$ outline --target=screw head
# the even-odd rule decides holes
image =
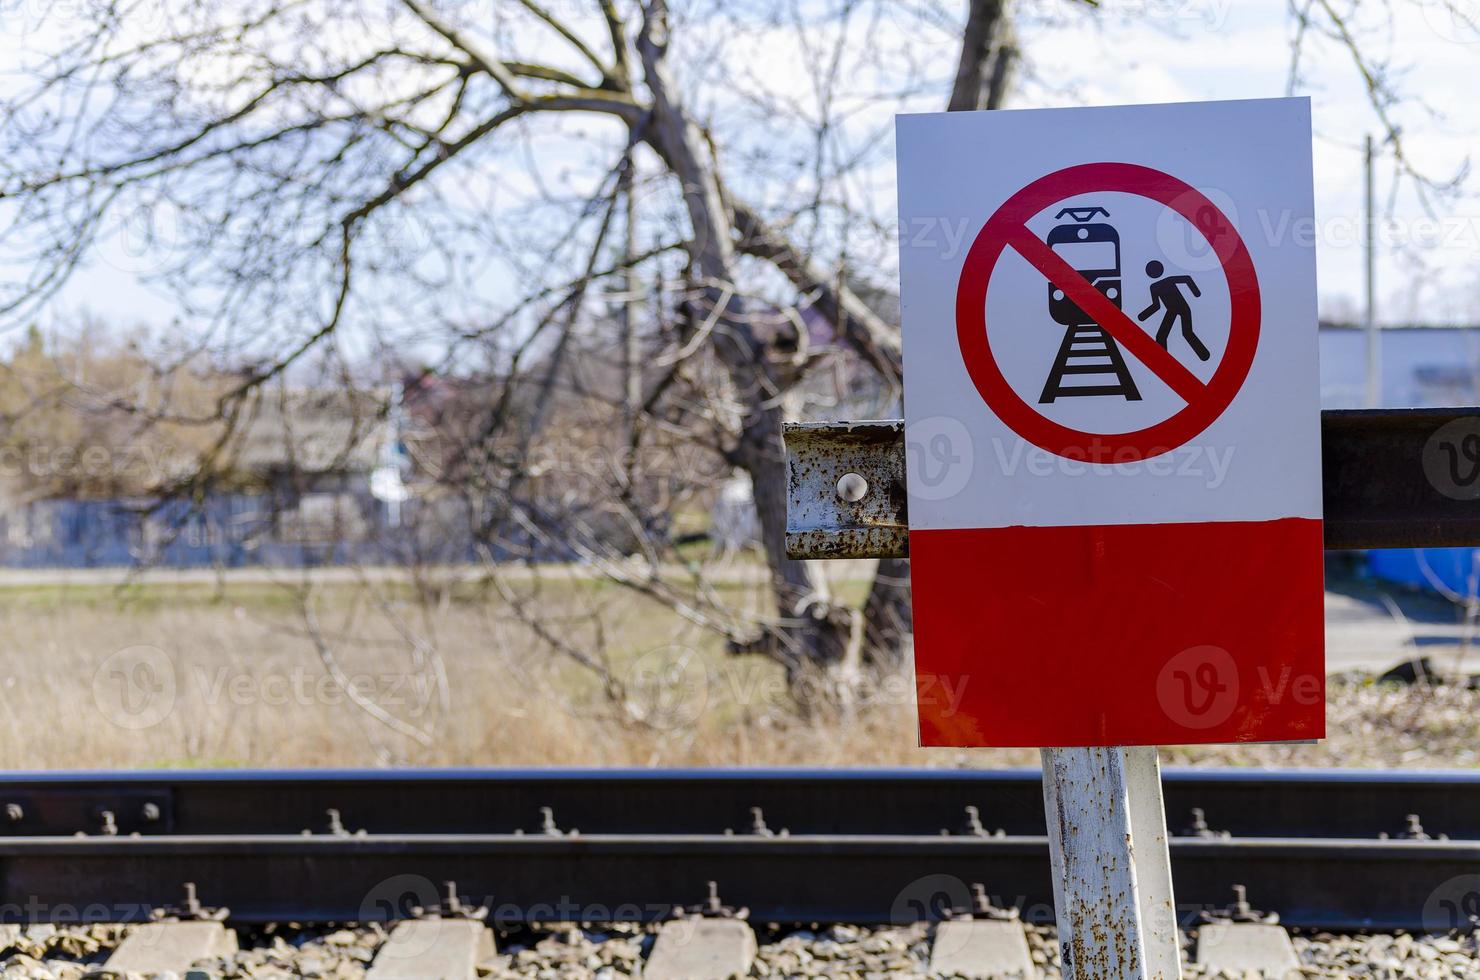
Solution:
[[[867,494],[869,487],[868,481],[858,473],[845,473],[837,482],[836,491],[839,498],[845,502],[855,503],[863,499]]]

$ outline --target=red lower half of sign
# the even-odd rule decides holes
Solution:
[[[1072,746],[1306,740],[1325,736],[1322,525],[1319,520],[1290,518],[1277,521],[911,531],[910,539],[920,737],[926,746]]]

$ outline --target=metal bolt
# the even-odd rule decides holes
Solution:
[[[1424,829],[1419,815],[1411,813],[1405,816],[1405,829],[1396,835],[1396,840],[1427,841],[1436,839],[1441,840],[1448,840],[1448,834],[1440,834],[1436,838]],[[1388,840],[1395,839],[1388,833],[1384,831],[1377,836],[1382,840]]]
[[[716,881],[708,881],[707,886],[707,898],[699,904],[690,906],[675,906],[673,910],[675,917],[681,918],[687,914],[706,918],[725,918],[746,919],[750,912],[745,908],[734,908],[724,905],[721,899]]]
[[[836,490],[838,498],[846,502],[855,503],[862,500],[867,494],[869,487],[868,481],[858,473],[846,473],[837,481]]]
[[[184,882],[185,899],[182,907],[186,914],[192,917],[197,916],[201,913],[201,908],[196,889],[196,884],[193,882]]]
[[[1216,831],[1210,828],[1206,820],[1205,811],[1201,808],[1195,807],[1190,810],[1192,820],[1191,825],[1181,833],[1185,836],[1192,836],[1210,839],[1226,839],[1232,836],[1229,831]]]
[[[554,815],[553,808],[549,806],[542,806],[539,808],[542,816],[541,832],[548,836],[565,836],[576,837],[580,835],[579,827],[572,827],[568,830],[562,830],[559,826]]]
[[[5,810],[7,819],[12,823],[20,823],[24,818],[24,812],[20,804],[11,802],[6,804]]]
[[[456,881],[444,881],[444,910],[446,914],[453,916],[460,914],[462,910],[462,904],[457,892]]]
[[[160,819],[161,813],[159,806],[153,802],[145,802],[141,808],[140,815],[143,820],[151,823],[156,822]]]

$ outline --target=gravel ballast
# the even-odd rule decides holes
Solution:
[[[760,946],[751,977],[846,980],[924,980],[929,974],[930,928],[922,923],[896,927],[833,926],[815,929],[757,929]],[[653,940],[651,928],[622,924],[604,927],[552,926],[535,931],[500,936],[498,956],[481,968],[481,976],[498,980],[610,980],[636,976]],[[230,958],[200,963],[174,980],[206,980],[210,978],[336,978],[346,980],[362,977],[387,931],[377,925],[252,930],[241,933],[242,949]],[[1292,938],[1305,977],[1362,977],[1383,980],[1480,977],[1480,960],[1475,939],[1469,936],[1337,935],[1297,934]],[[104,976],[99,967],[128,927],[94,926],[27,929],[0,957],[0,977],[64,980]],[[1052,926],[1029,926],[1028,937],[1032,958],[1044,980],[1058,978],[1058,955]],[[1183,971],[1186,977],[1218,977],[1187,961]]]

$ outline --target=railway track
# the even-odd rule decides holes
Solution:
[[[939,917],[970,902],[970,886],[980,882],[996,905],[1016,906],[1029,921],[1051,921],[1052,894],[1037,770],[489,770],[6,774],[0,784],[0,920],[135,921],[179,901],[185,882],[193,882],[203,904],[228,907],[236,923],[384,921],[437,902],[445,883],[490,910],[490,922],[508,928],[532,922],[654,920],[705,897],[706,882],[716,881],[724,903],[749,907],[752,922],[899,923]],[[1228,906],[1233,884],[1245,885],[1252,902],[1296,929],[1465,929],[1480,906],[1480,774],[1171,769],[1164,778],[1179,915],[1190,924],[1202,911]]]

